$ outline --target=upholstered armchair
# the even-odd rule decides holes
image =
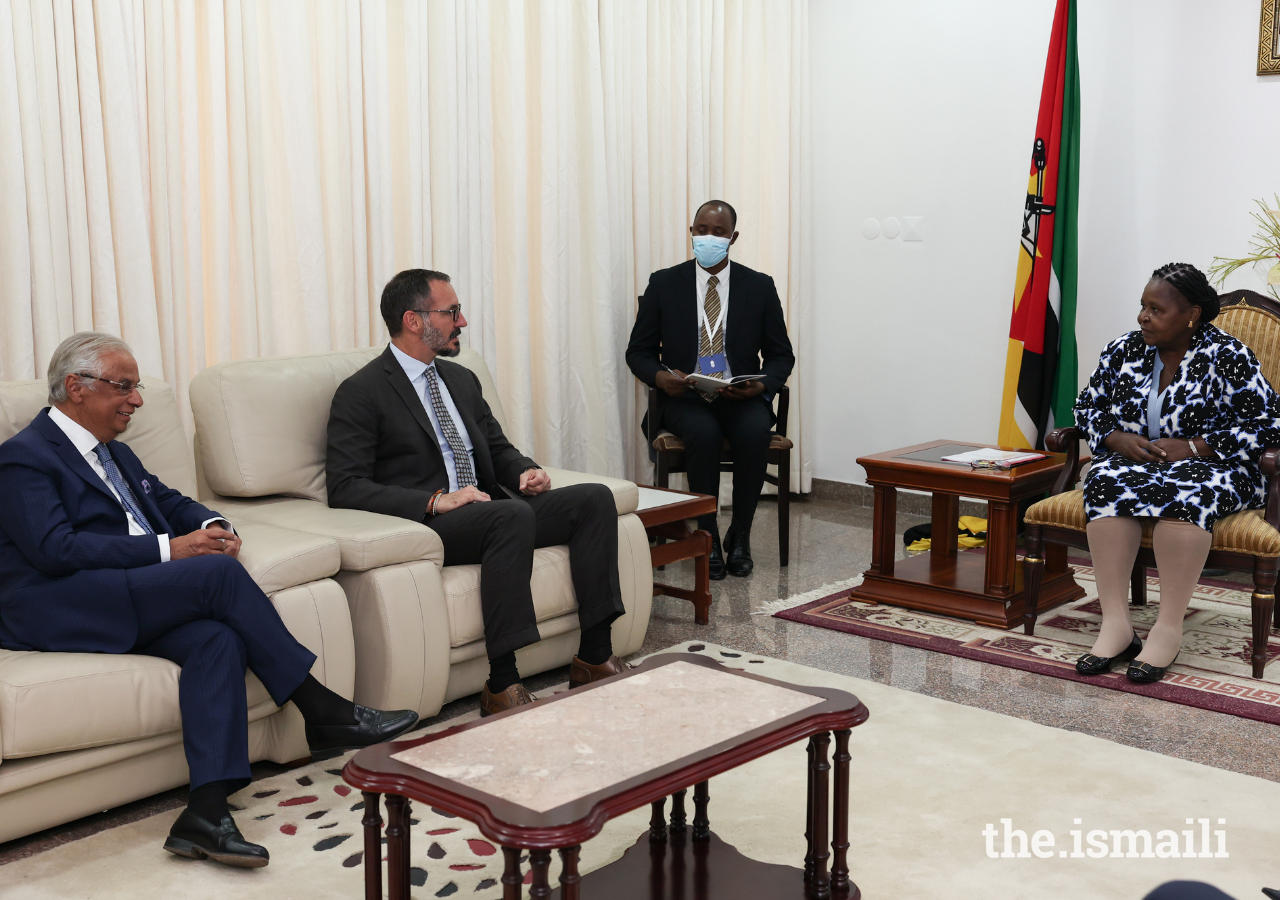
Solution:
[[[1280,448],[1266,449],[1260,467],[1269,484],[1266,509],[1245,510],[1222,518],[1215,525],[1207,566],[1253,573],[1251,666],[1253,678],[1261,678],[1267,662],[1267,643],[1273,626],[1280,629],[1280,609],[1275,608],[1275,589],[1280,552]],[[1025,516],[1025,572],[1027,597],[1024,625],[1025,634],[1033,634],[1044,563],[1045,544],[1088,548],[1083,490],[1076,486],[1082,462],[1079,455],[1081,431],[1075,426],[1053,430],[1046,437],[1046,449],[1067,454],[1067,464],[1050,497],[1031,506]],[[1213,323],[1251,348],[1259,360],[1265,375],[1273,386],[1280,384],[1280,302],[1252,291],[1242,290],[1223,295],[1221,312]],[[1146,604],[1146,568],[1155,564],[1149,528],[1145,528],[1131,583],[1131,604]]]

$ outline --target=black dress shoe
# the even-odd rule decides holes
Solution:
[[[725,536],[725,545],[727,549],[727,555],[726,568],[729,573],[738,577],[747,577],[753,572],[753,563],[749,543],[749,532],[744,531],[740,532],[732,525]]]
[[[314,760],[328,759],[348,751],[392,740],[412,728],[418,722],[418,713],[408,710],[382,711],[361,706],[357,704],[354,708],[356,722],[342,725],[314,725],[307,723],[305,728],[306,738]]]
[[[1114,664],[1134,659],[1142,650],[1142,642],[1135,632],[1132,637],[1130,645],[1119,654],[1112,657],[1101,657],[1086,653],[1077,660],[1075,667],[1078,674],[1085,676],[1092,676],[1104,674],[1110,672]]]
[[[265,847],[246,841],[229,814],[223,816],[220,824],[216,826],[186,808],[173,825],[163,848],[182,857],[194,859],[210,859],[227,865],[244,868],[256,868],[268,866],[269,854]]]
[[[718,533],[712,532],[712,546],[709,558],[709,576],[711,580],[723,580],[727,575],[726,565]]]
[[[1139,684],[1154,683],[1161,681],[1177,657],[1175,653],[1175,658],[1167,665],[1163,667],[1154,666],[1146,662],[1131,662],[1126,672],[1126,676],[1130,682]]]

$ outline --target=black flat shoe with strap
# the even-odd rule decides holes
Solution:
[[[1119,654],[1112,657],[1100,657],[1087,652],[1077,660],[1075,666],[1077,673],[1083,676],[1094,676],[1109,673],[1115,664],[1132,660],[1141,653],[1143,645],[1140,639],[1135,632],[1132,637],[1130,645]]]
[[[1126,672],[1126,676],[1130,682],[1144,684],[1160,682],[1176,660],[1178,654],[1175,654],[1174,660],[1164,667],[1158,667],[1146,662],[1131,662]]]

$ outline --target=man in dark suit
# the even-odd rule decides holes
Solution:
[[[143,402],[136,363],[127,345],[113,336],[92,332],[73,335],[57,347],[49,366],[50,407],[43,410],[22,432],[0,445],[0,646],[9,649],[66,652],[134,653],[171,659],[182,667],[179,690],[184,746],[191,778],[190,803],[174,824],[164,848],[187,858],[208,858],[239,867],[261,867],[269,862],[266,848],[245,841],[230,815],[226,797],[249,783],[245,670],[253,669],[278,705],[293,700],[306,720],[307,740],[317,758],[387,740],[411,728],[418,718],[412,710],[387,713],[358,706],[326,689],[309,673],[316,657],[290,634],[271,603],[235,558],[242,543],[226,519],[160,482],[118,438]]]
[[[728,260],[729,247],[737,240],[736,211],[725,201],[712,200],[699,207],[690,229],[695,259],[652,274],[642,299],[626,353],[626,362],[639,380],[662,391],[658,422],[643,421],[642,428],[652,441],[662,427],[680,437],[684,444],[689,490],[718,497],[723,440],[729,440],[733,458],[733,517],[722,550],[715,512],[699,518],[699,527],[713,534],[710,570],[712,579],[749,575],[753,568],[749,539],[754,513],[764,482],[773,417],[772,398],[789,377],[795,361],[773,278]],[[762,378],[706,392],[694,389],[686,378],[689,371],[717,378],[759,374]]]
[[[490,673],[480,699],[484,716],[535,700],[519,680],[514,651],[540,640],[530,586],[534,548],[567,543],[582,635],[579,650],[570,667],[570,688],[619,673],[628,667],[612,653],[610,624],[624,612],[619,584],[616,509],[611,490],[601,484],[580,484],[552,490],[548,474],[509,442],[482,395],[479,379],[467,368],[443,359],[459,353],[458,339],[467,322],[447,274],[417,268],[399,273],[384,287],[380,309],[392,339],[385,353],[341,384],[333,399],[328,430],[327,482],[330,506],[361,509],[424,522],[441,537],[447,565],[480,563],[482,612]]]

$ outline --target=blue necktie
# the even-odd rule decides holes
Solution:
[[[450,414],[444,403],[438,383],[435,367],[428,367],[425,371],[426,384],[428,389],[428,396],[441,430],[453,454],[458,489],[477,484],[470,456]]]
[[[99,442],[94,449],[103,467],[108,479],[120,498],[122,505],[147,534],[155,534],[154,530],[146,517],[141,511],[134,494],[119,470],[109,450],[105,444]]]

